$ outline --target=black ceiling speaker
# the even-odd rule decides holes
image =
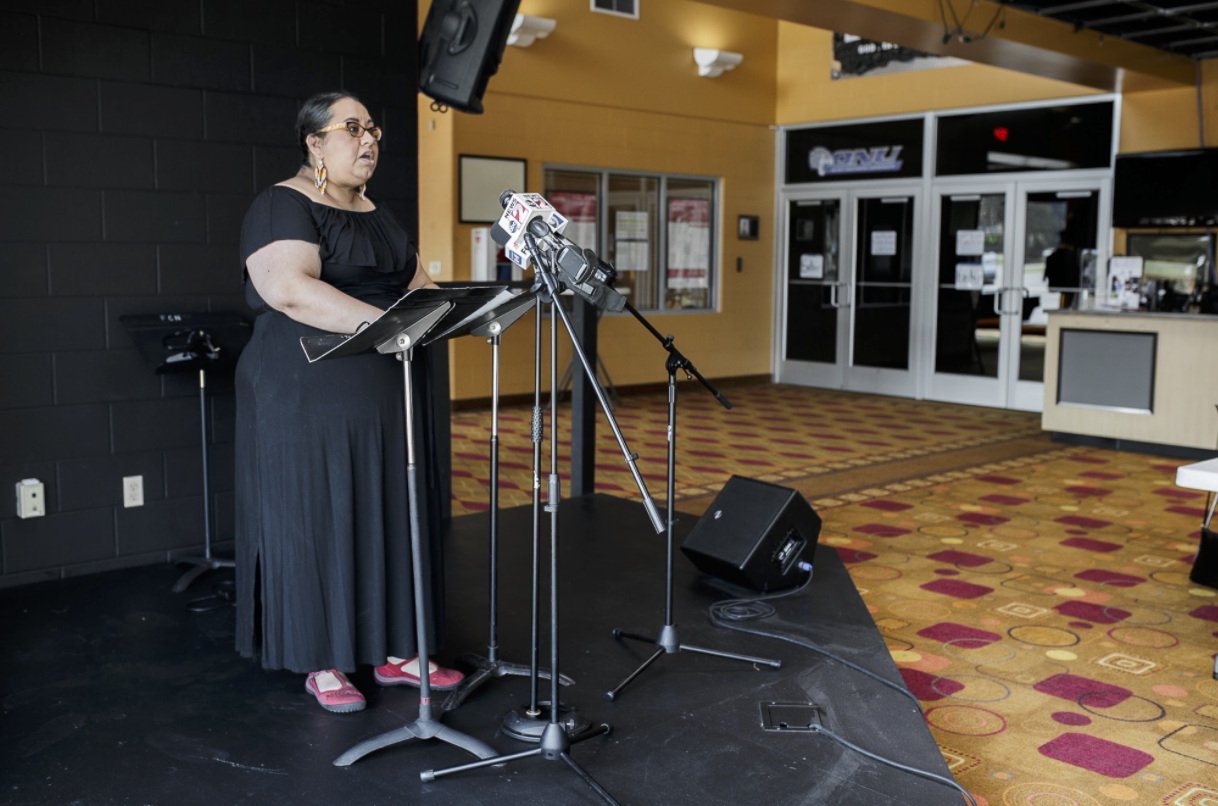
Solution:
[[[698,568],[708,574],[738,586],[764,592],[792,586],[803,578],[800,568],[801,563],[811,564],[822,521],[798,491],[745,477],[731,476],[680,548]]]
[[[497,72],[520,0],[433,0],[423,27],[419,43],[419,90],[439,104],[467,113],[480,114],[484,111],[481,101],[490,77]]]

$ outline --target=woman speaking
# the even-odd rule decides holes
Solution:
[[[382,132],[362,103],[348,92],[317,94],[304,103],[296,120],[303,165],[296,175],[261,192],[245,216],[240,245],[247,300],[256,313],[252,339],[240,357],[236,374],[236,433],[237,649],[246,657],[260,656],[263,667],[306,673],[306,688],[325,710],[343,712],[363,710],[366,700],[344,675],[362,664],[372,665],[377,683],[419,685],[411,567],[416,559],[431,565],[433,585],[429,641],[438,641],[443,607],[439,535],[432,533],[421,541],[431,557],[413,558],[410,551],[401,366],[384,354],[368,353],[309,365],[298,340],[325,332],[351,334],[376,318],[410,288],[434,287],[421,268],[414,242],[392,215],[366,192],[377,165]],[[430,686],[441,689],[457,686],[463,675],[430,664]]]

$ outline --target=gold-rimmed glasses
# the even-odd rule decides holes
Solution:
[[[365,131],[372,135],[375,140],[379,142],[382,136],[382,130],[379,126],[375,125],[365,127],[355,121],[346,121],[322,128],[315,133],[319,134],[342,129],[346,130],[353,138],[360,138]]]

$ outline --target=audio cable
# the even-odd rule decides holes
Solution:
[[[724,628],[758,636],[791,643],[819,654],[869,677],[909,698],[921,714],[921,706],[916,697],[903,686],[899,686],[856,664],[806,641],[777,633],[744,626],[744,623],[756,621],[775,615],[777,611],[769,602],[797,595],[805,591],[812,581],[812,565],[802,561],[798,567],[807,573],[807,579],[797,587],[780,593],[752,598],[740,598],[721,601],[710,606],[708,612],[713,623]],[[978,806],[971,794],[952,779],[919,768],[908,766],[869,751],[852,743],[820,725],[815,723],[809,726],[811,731],[825,736],[842,746],[875,761],[910,774],[951,787],[959,791],[973,806]]]

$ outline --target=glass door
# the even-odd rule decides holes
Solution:
[[[932,302],[933,368],[927,391],[929,398],[979,405],[1002,407],[1006,406],[1008,376],[1007,363],[1003,360],[1004,332],[1000,305],[1002,288],[1008,283],[1005,273],[1011,263],[1011,241],[1007,236],[1014,224],[1013,187],[1011,183],[982,186],[943,187],[936,192],[933,230],[937,232],[935,289]]]
[[[1021,183],[1017,185],[1017,247],[1013,273],[1008,273],[1008,281],[1001,293],[1000,306],[1011,320],[1010,358],[1013,380],[1008,386],[1007,407],[1033,411],[1043,411],[1043,388],[1048,312],[1090,305],[1095,295],[1098,276],[1107,262],[1109,245],[1098,241],[1098,232],[1110,232],[1110,182],[1101,181],[1073,183]]]
[[[842,387],[846,340],[844,326],[848,318],[839,314],[849,301],[849,285],[842,271],[845,258],[843,231],[844,196],[823,196],[790,200],[787,205],[785,257],[786,265],[782,357],[779,378],[785,382],[836,388]]]
[[[852,194],[854,214],[853,233],[852,287],[849,297],[850,328],[849,359],[845,374],[845,388],[858,391],[909,396],[915,393],[914,377],[911,371],[913,288],[919,206],[917,192],[887,192],[883,195],[872,195],[857,191]]]

